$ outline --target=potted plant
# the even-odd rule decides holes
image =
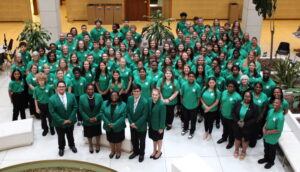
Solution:
[[[47,41],[49,41],[51,39],[50,35],[52,34],[40,26],[42,25],[38,22],[33,22],[32,20],[28,20],[30,21],[27,21],[24,28],[20,34],[17,39],[17,41],[24,41],[27,43],[27,47],[28,51],[32,51],[36,50],[37,47],[42,46],[46,48],[47,46],[48,48]]]
[[[163,43],[163,41],[171,40],[171,42],[174,38],[174,36],[171,30],[170,26],[170,22],[174,20],[170,18],[164,19],[162,14],[160,10],[157,10],[155,14],[150,16],[144,16],[152,21],[154,21],[154,23],[151,23],[145,26],[142,30],[142,37],[146,39],[147,40],[156,40],[161,46]],[[168,22],[168,26],[164,24]]]

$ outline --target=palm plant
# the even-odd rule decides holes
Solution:
[[[30,51],[38,49],[36,48],[40,46],[47,48],[47,42],[45,41],[49,41],[51,39],[50,35],[52,34],[40,26],[42,25],[38,22],[34,22],[31,20],[28,21],[26,21],[26,24],[23,30],[20,34],[17,39],[19,41],[25,41],[27,44],[27,49]]]
[[[158,41],[161,46],[163,40],[167,40],[169,39],[173,40],[174,38],[174,36],[172,32],[171,33],[170,22],[174,20],[170,18],[164,19],[162,14],[160,10],[157,10],[155,14],[150,16],[144,16],[149,19],[155,22],[145,26],[142,30],[142,37],[148,40],[154,40]],[[164,24],[164,23],[168,23],[168,26]]]
[[[255,8],[258,13],[258,15],[262,15],[262,16],[265,20],[268,16],[271,20],[270,24],[271,40],[270,55],[270,59],[272,59],[273,53],[273,45],[275,30],[275,13],[277,6],[277,0],[253,0],[254,5],[255,3]]]
[[[288,88],[292,88],[295,86],[295,82],[297,78],[300,71],[300,63],[296,61],[294,62],[290,60],[290,56],[287,57],[287,58],[278,62],[273,62],[273,63],[275,70],[278,73],[274,76],[274,80],[280,84],[281,86],[285,86]]]

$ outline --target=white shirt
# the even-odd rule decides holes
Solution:
[[[134,97],[134,107],[133,112],[135,113],[136,108],[140,99],[140,96],[137,98]]]
[[[58,94],[60,99],[64,106],[67,111],[67,100],[66,93],[62,94],[64,95]]]

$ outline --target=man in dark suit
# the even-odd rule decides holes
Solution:
[[[51,97],[49,101],[49,111],[52,117],[52,126],[54,126],[57,132],[58,137],[59,151],[59,156],[63,156],[64,154],[65,142],[65,135],[67,136],[68,144],[72,152],[76,153],[77,151],[74,141],[73,132],[74,128],[74,124],[77,120],[76,119],[77,105],[76,100],[74,95],[65,91],[66,89],[66,85],[64,81],[59,81],[57,84],[57,94],[56,94],[52,96]]]
[[[145,148],[145,141],[147,129],[147,122],[148,112],[147,99],[142,97],[141,96],[141,86],[136,84],[133,84],[132,89],[132,94],[134,95],[129,97],[127,103],[127,112],[128,118],[130,125],[131,136],[131,140],[133,147],[133,152],[129,157],[129,159],[132,159],[139,155],[139,162],[141,162],[144,160]]]

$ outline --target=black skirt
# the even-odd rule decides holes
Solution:
[[[158,131],[152,129],[152,127],[149,127],[149,138],[156,142],[157,141],[162,140],[164,135],[164,132],[160,134]]]
[[[84,130],[84,137],[91,138],[96,136],[100,136],[102,134],[101,125],[94,125],[92,126],[83,126]]]
[[[252,129],[248,128],[250,127],[244,128],[246,127],[240,127],[236,125],[234,127],[234,135],[235,139],[242,141],[240,140],[244,139],[245,141],[249,141],[249,138],[250,140],[252,134],[254,134]]]
[[[123,129],[122,131],[118,132],[112,132],[114,131],[106,132],[106,134],[107,140],[111,143],[121,143],[125,138],[125,130]]]

